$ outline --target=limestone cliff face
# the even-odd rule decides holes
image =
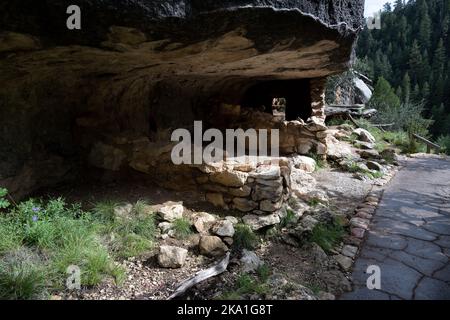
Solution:
[[[196,119],[205,119],[211,105],[219,102],[239,104],[249,88],[261,82],[321,78],[346,70],[351,59],[355,40],[362,25],[364,0],[226,0],[222,1],[212,0],[72,0],[3,0],[0,5],[0,184],[23,196],[39,187],[60,181],[64,177],[73,177],[95,140],[123,132],[137,135],[150,135],[152,130],[187,127]],[[82,29],[73,31],[66,29],[66,8],[71,4],[79,5],[82,12]]]

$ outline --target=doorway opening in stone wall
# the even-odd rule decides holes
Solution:
[[[277,117],[284,113],[285,121],[292,121],[300,119],[306,121],[310,118],[312,114],[310,88],[310,79],[299,79],[297,80],[275,80],[260,82],[250,87],[245,93],[240,105],[245,108],[250,108],[269,113]]]

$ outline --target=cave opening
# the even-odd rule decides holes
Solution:
[[[306,121],[312,116],[311,97],[311,87],[309,79],[299,79],[297,80],[277,80],[260,82],[248,88],[243,97],[241,103],[242,107],[255,109],[259,111],[266,112],[276,116],[284,114],[286,121],[292,121],[300,119]]]

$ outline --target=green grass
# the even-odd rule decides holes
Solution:
[[[48,274],[46,268],[45,262],[41,261],[38,256],[28,249],[24,248],[20,248],[3,255],[0,260],[0,299],[5,300],[45,299],[48,294],[48,279],[47,281]]]
[[[238,250],[246,249],[251,250],[255,248],[259,242],[259,240],[257,236],[251,229],[248,225],[243,224],[239,224],[235,226],[235,233],[233,239],[233,247]]]
[[[315,169],[316,172],[327,167],[327,163],[323,158],[323,157],[314,152],[311,152],[307,154],[307,156],[315,160],[316,164]]]
[[[286,216],[282,218],[280,224],[279,223],[279,228],[284,228],[296,222],[297,220],[297,216],[294,211],[290,210],[286,210]]]
[[[20,203],[8,213],[0,214],[0,296],[5,299],[33,299],[42,296],[43,292],[64,289],[67,276],[67,268],[71,265],[77,265],[81,271],[81,284],[86,287],[98,285],[107,277],[113,278],[119,285],[125,277],[125,271],[115,260],[140,255],[153,249],[154,238],[157,230],[153,214],[138,207],[143,204],[139,202],[128,218],[118,219],[114,216],[114,202],[98,203],[91,212],[83,211],[80,205],[67,205],[62,198],[47,201],[32,199]],[[24,252],[32,252],[28,258],[18,259]],[[45,275],[45,285],[43,285],[40,275]]]
[[[190,222],[188,219],[184,218],[179,218],[175,220],[174,220],[172,224],[173,224],[173,229],[177,238],[182,239],[186,238],[193,233],[192,227]]]
[[[320,223],[313,229],[310,241],[315,243],[321,247],[324,251],[328,252],[339,243],[342,239],[345,233],[344,229],[341,222],[336,221],[332,224],[326,224]]]

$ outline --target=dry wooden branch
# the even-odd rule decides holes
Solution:
[[[175,291],[168,299],[173,299],[180,296],[186,292],[190,288],[197,284],[222,273],[227,269],[229,262],[230,257],[230,253],[227,253],[224,259],[223,259],[217,264],[207,269],[201,271],[197,273],[192,277],[182,281]]]

